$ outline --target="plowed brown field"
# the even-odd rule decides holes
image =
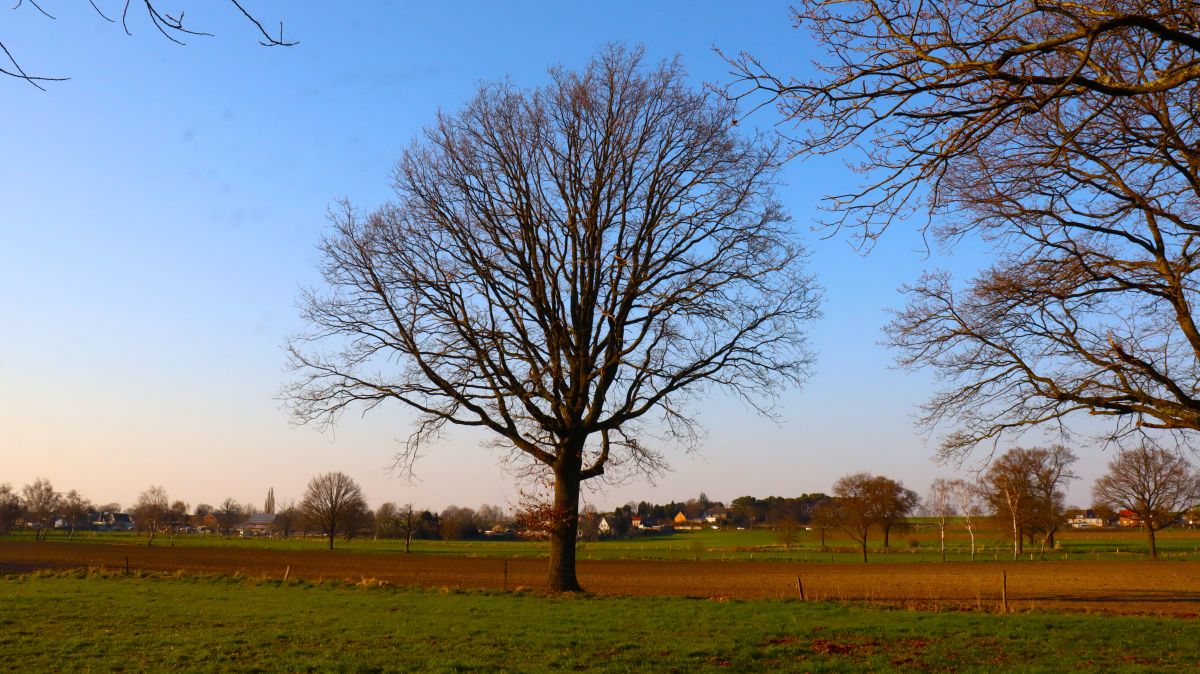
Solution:
[[[1001,563],[818,564],[715,561],[579,561],[578,572],[581,584],[592,593],[612,595],[665,595],[731,599],[796,598],[798,577],[808,598],[875,602],[909,607],[996,610],[1000,601],[1002,573],[1007,573],[1009,607],[1013,610],[1050,609],[1129,614],[1164,614],[1193,617],[1200,615],[1200,566],[1186,561],[1072,561]],[[343,579],[353,581],[373,579],[406,586],[499,589],[504,585],[505,561],[501,559],[439,556],[316,551],[294,552],[250,549],[55,543],[0,542],[0,573],[89,567],[119,570],[128,562],[131,570],[180,571],[280,578],[289,566],[291,577],[307,580]],[[544,585],[545,559],[519,558],[508,560],[508,587],[536,589]]]

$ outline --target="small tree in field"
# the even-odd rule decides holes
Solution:
[[[225,536],[229,536],[237,524],[243,520],[245,510],[239,502],[232,498],[226,498],[218,509],[212,514],[216,517],[220,533]]]
[[[295,506],[294,502],[289,501],[279,508],[273,523],[273,528],[280,535],[285,538],[289,538],[293,532],[302,526],[304,518],[303,513]]]
[[[882,476],[875,476],[869,486],[873,494],[875,514],[875,518],[881,528],[884,538],[884,548],[890,547],[890,534],[893,529],[907,529],[907,518],[920,503],[920,497],[914,492],[904,487],[901,482]]]
[[[811,525],[818,533],[820,546],[825,548],[826,542],[826,534],[830,529],[837,528],[838,524],[837,513],[837,504],[833,499],[823,498],[814,505],[811,514]]]
[[[21,499],[9,483],[0,484],[0,534],[8,534],[22,514],[23,510]]]
[[[396,510],[392,517],[392,526],[405,539],[405,553],[409,554],[412,537],[420,530],[422,523],[421,512],[414,509],[412,503],[408,503]]]
[[[80,521],[84,520],[92,507],[91,502],[80,494],[76,490],[72,489],[62,498],[60,509],[68,527],[68,539],[71,539]]]
[[[956,505],[954,499],[954,488],[951,480],[937,478],[932,482],[924,503],[926,513],[937,521],[939,532],[939,548],[942,561],[946,561],[946,531],[950,518],[956,514]]]
[[[1022,554],[1025,535],[1041,535],[1042,553],[1065,518],[1065,487],[1075,476],[1070,467],[1078,459],[1070,450],[1058,444],[1047,448],[1013,448],[994,460],[984,474],[981,488],[993,510],[1006,524],[1013,542],[1013,558],[1017,559]]]
[[[984,514],[984,500],[979,487],[961,479],[956,479],[951,481],[949,485],[952,499],[962,524],[969,534],[971,561],[975,561],[976,553],[976,520]]]
[[[374,540],[378,540],[381,536],[387,538],[393,534],[394,530],[394,521],[398,508],[396,504],[390,501],[384,503],[377,508],[374,514]]]
[[[1166,525],[1200,496],[1200,479],[1188,461],[1178,454],[1150,445],[1144,445],[1138,448],[1122,451],[1108,466],[1108,473],[1098,479],[1093,488],[1093,496],[1096,501],[1127,509],[1136,514],[1146,531],[1149,552],[1152,558],[1157,558],[1156,531]]]
[[[785,546],[785,549],[790,549],[799,540],[801,529],[799,523],[791,516],[782,518],[778,523],[775,530],[775,537],[777,541]]]
[[[61,503],[61,494],[55,491],[49,481],[44,478],[39,478],[32,483],[24,486],[22,490],[22,506],[26,519],[35,525],[35,540],[44,540],[47,532],[53,524],[53,518]]]
[[[487,85],[458,114],[445,114],[402,156],[393,173],[397,201],[364,215],[347,206],[333,217],[333,232],[324,243],[323,275],[331,291],[306,295],[303,314],[314,330],[290,348],[300,378],[289,392],[298,420],[327,423],[352,404],[372,409],[392,401],[416,413],[415,430],[396,462],[407,470],[423,446],[452,424],[485,430],[529,472],[552,483],[548,585],[553,591],[579,591],[575,562],[581,487],[615,469],[654,474],[664,466],[662,454],[646,441],[646,433],[692,444],[698,427],[688,403],[717,389],[742,397],[766,412],[779,392],[804,380],[810,360],[803,329],[816,316],[819,292],[803,269],[803,253],[773,192],[780,160],[775,148],[736,134],[734,107],[717,95],[690,90],[678,62],[647,66],[640,51],[613,46],[601,51],[582,71],[553,68],[548,86],[526,91],[507,83]],[[337,344],[329,353],[315,351],[327,339]]]
[[[867,543],[870,529],[878,522],[876,493],[871,484],[875,477],[865,471],[839,478],[833,486],[832,491],[837,500],[837,521],[840,528],[859,544],[863,563],[867,562]]]
[[[353,479],[341,472],[332,472],[316,476],[310,480],[300,507],[302,511],[309,520],[320,527],[328,537],[328,548],[332,551],[338,531],[357,522],[366,505],[361,489]]]
[[[152,486],[140,493],[131,513],[138,525],[148,532],[148,545],[152,545],[155,536],[162,525],[166,523],[170,510],[169,498],[164,488],[160,486]]]

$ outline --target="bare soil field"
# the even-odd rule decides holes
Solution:
[[[1009,608],[1016,611],[1049,609],[1120,614],[1151,614],[1200,617],[1200,566],[1182,561],[1089,561],[868,564],[817,564],[733,561],[612,561],[580,561],[578,571],[582,586],[595,594],[683,596],[716,599],[796,598],[799,579],[809,600],[861,601],[923,609],[996,610],[1000,607],[1002,577],[1006,575]],[[0,542],[0,573],[21,573],[41,569],[97,568],[138,571],[208,573],[280,579],[289,568],[291,578],[312,581],[337,579],[355,582],[371,579],[395,585],[476,589],[543,588],[546,560],[534,558],[508,559],[422,555],[276,551],[251,549],[56,543]]]

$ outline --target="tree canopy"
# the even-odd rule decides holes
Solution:
[[[1192,3],[1031,1],[808,0],[795,9],[797,20],[827,52],[818,75],[808,79],[780,76],[748,55],[735,60],[742,82],[768,94],[797,126],[795,152],[846,155],[866,179],[858,188],[829,197],[830,225],[849,226],[867,243],[892,224],[918,219],[924,232],[946,245],[976,234],[994,246],[994,263],[965,283],[935,270],[908,287],[909,301],[887,331],[903,366],[935,368],[945,386],[925,404],[924,423],[945,428],[942,456],[961,458],[974,447],[1037,426],[1066,424],[1081,413],[1113,420],[1107,436],[1121,439],[1144,429],[1174,430],[1185,443],[1200,426],[1200,333],[1195,318],[1200,163],[1197,94],[1200,77],[1200,11]]]
[[[323,244],[326,291],[313,291],[304,298],[304,315],[314,329],[290,350],[301,377],[289,393],[299,420],[328,422],[349,405],[403,404],[416,414],[416,429],[396,458],[398,467],[409,468],[419,449],[450,425],[481,428],[554,485],[551,587],[575,590],[574,551],[580,484],[614,470],[656,473],[664,458],[650,437],[689,440],[697,426],[686,405],[698,392],[724,389],[768,412],[774,394],[805,379],[810,361],[804,326],[816,316],[819,293],[803,268],[803,254],[772,191],[779,160],[774,146],[734,133],[734,108],[714,94],[689,91],[679,63],[646,64],[640,50],[605,48],[582,71],[554,68],[547,86],[527,91],[507,82],[487,84],[460,112],[442,115],[400,158],[393,175],[396,201],[365,214],[347,205],[333,216],[333,231]],[[315,348],[332,340],[340,346],[332,352]]]

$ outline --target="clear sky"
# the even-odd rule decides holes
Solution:
[[[82,3],[42,3],[57,19],[48,19],[27,3],[15,10],[1,9],[0,39],[31,74],[71,77],[41,91],[15,79],[0,81],[0,477],[18,487],[40,476],[99,502],[131,503],[150,484],[190,503],[261,502],[271,486],[280,501],[299,498],[309,477],[341,469],[361,482],[373,507],[386,500],[426,507],[512,505],[518,493],[495,453],[467,434],[453,434],[418,461],[416,483],[388,475],[390,456],[409,429],[407,413],[396,406],[344,417],[333,433],[292,426],[276,395],[288,378],[282,344],[302,327],[295,306],[299,289],[316,283],[317,248],[328,207],[341,196],[370,208],[390,198],[388,173],[401,150],[440,109],[456,110],[483,81],[507,77],[519,85],[540,85],[550,65],[580,66],[607,41],[643,44],[654,59],[679,54],[697,85],[726,82],[728,67],[712,50],[749,51],[784,72],[805,72],[814,56],[807,34],[792,27],[785,2],[654,2],[556,3],[246,2],[269,27],[282,18],[295,47],[264,49],[230,5],[179,0],[194,28],[216,34],[172,45],[138,14],[130,15],[131,38]],[[891,370],[892,354],[879,344],[888,309],[901,304],[897,288],[931,266],[969,274],[982,260],[969,246],[927,256],[913,228],[896,227],[869,256],[855,252],[846,237],[809,233],[822,192],[854,184],[855,177],[837,161],[790,163],[780,195],[813,253],[810,265],[827,291],[824,316],[810,334],[819,356],[813,380],[780,401],[784,424],[764,420],[735,400],[711,399],[699,407],[709,433],[699,454],[671,456],[672,473],[587,495],[601,509],[640,499],[663,502],[706,494],[714,499],[827,491],[838,476],[861,469],[890,475],[923,494],[932,478],[954,471],[929,462],[934,441],[913,428],[912,413],[931,391],[931,376]],[[1070,501],[1086,505],[1090,484],[1109,457],[1080,446],[1081,463]],[[768,109],[748,121],[768,129],[776,121]],[[97,2],[114,16],[122,3]]]

